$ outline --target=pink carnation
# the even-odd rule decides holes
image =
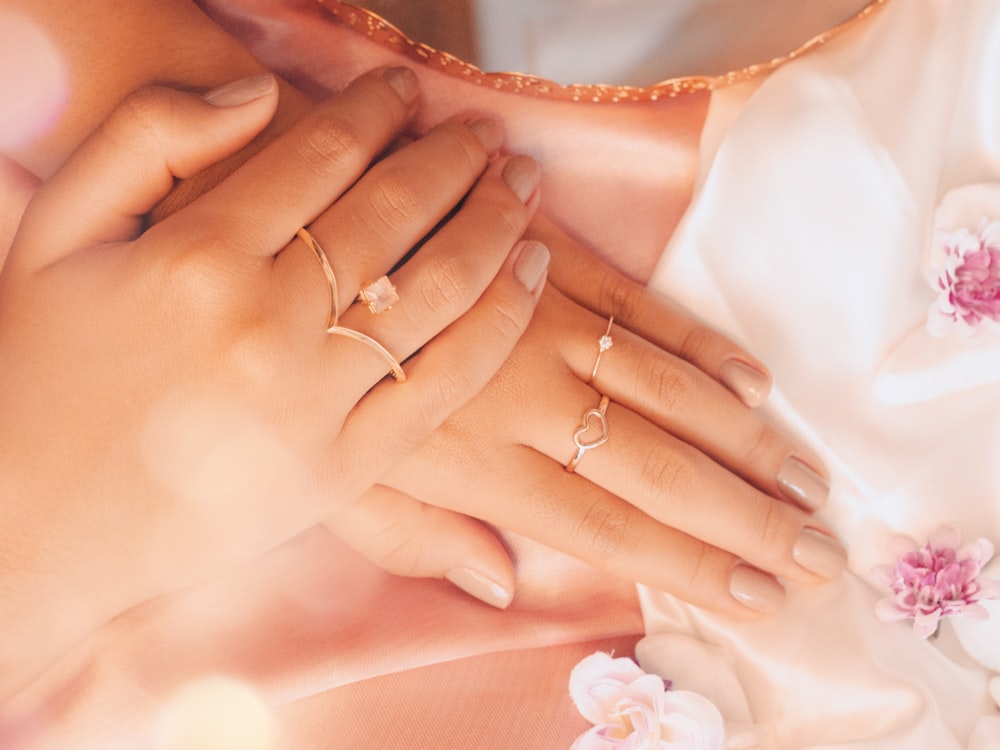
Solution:
[[[977,602],[984,600],[1000,598],[1000,582],[979,577],[980,570],[993,556],[993,545],[984,538],[960,548],[960,532],[954,527],[945,525],[939,528],[922,548],[909,537],[898,537],[901,553],[896,564],[876,567],[872,572],[877,581],[891,589],[892,595],[879,601],[876,606],[876,614],[883,622],[913,618],[915,636],[925,638],[936,632],[941,617],[961,615],[980,620],[988,618],[988,611]]]
[[[930,260],[929,279],[938,295],[929,312],[927,326],[931,335],[942,336],[952,331],[969,338],[984,330],[1000,331],[1000,217],[1000,186],[992,184],[962,186],[947,194],[935,214],[935,228]]]
[[[598,652],[585,658],[573,669],[570,679],[570,694],[582,715],[595,725],[574,742],[571,750],[720,750],[725,740],[724,722],[717,708],[703,696],[687,691],[671,691],[660,677],[646,673],[630,658],[613,658],[605,653]]]

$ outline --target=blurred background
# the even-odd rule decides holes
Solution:
[[[646,86],[671,77],[689,75],[716,75],[781,56],[857,12],[871,0],[344,0],[371,9],[400,28],[407,36],[491,71],[511,71],[531,73],[563,83],[601,83]]]

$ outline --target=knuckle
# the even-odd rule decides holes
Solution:
[[[583,541],[596,557],[606,560],[618,557],[626,552],[630,525],[629,515],[625,509],[606,502],[599,498],[590,503],[578,524],[577,535]]]
[[[467,368],[459,367],[453,367],[443,371],[436,372],[429,398],[428,407],[432,415],[437,415],[442,407],[453,406],[462,402],[470,388],[470,380]]]
[[[430,309],[463,310],[467,308],[472,291],[465,264],[460,258],[453,256],[438,256],[423,268],[421,274],[421,286],[422,302]]]
[[[771,556],[782,557],[791,546],[787,539],[789,530],[788,517],[780,502],[765,496],[761,509],[756,513],[755,526],[758,538],[759,548]]]
[[[693,373],[683,363],[666,361],[660,352],[653,351],[643,353],[638,364],[639,377],[636,382],[642,384],[649,399],[661,409],[672,414],[681,411],[694,399],[697,387]]]
[[[685,557],[685,567],[684,574],[686,591],[698,591],[711,585],[715,580],[714,569],[709,552],[709,547],[703,543],[694,543],[690,554]]]
[[[252,393],[269,393],[277,380],[278,363],[276,353],[259,331],[250,328],[231,338],[226,354],[227,369],[240,387]]]
[[[781,452],[785,444],[784,440],[771,426],[765,425],[756,430],[749,443],[745,456],[747,462],[751,467],[766,466],[772,462],[772,457]]]
[[[122,101],[113,114],[101,127],[104,136],[113,143],[125,148],[139,149],[142,143],[151,137],[159,141],[157,134],[160,124],[171,116],[172,107],[170,98],[164,95],[164,91],[157,87],[146,87],[131,94]]]
[[[616,273],[604,273],[601,279],[598,293],[599,309],[611,312],[615,315],[616,322],[626,324],[636,319],[641,311],[641,300],[633,283]]]
[[[369,196],[369,204],[377,223],[391,234],[399,230],[420,213],[420,203],[413,189],[412,184],[399,174],[385,174],[374,185]]]
[[[690,451],[682,446],[669,447],[657,444],[649,450],[642,464],[638,478],[640,491],[647,497],[658,498],[668,501],[681,499],[687,494],[696,471]]]
[[[453,164],[458,161],[463,169],[471,171],[478,171],[484,166],[486,159],[486,153],[484,148],[468,127],[454,122],[449,122],[442,126],[440,131],[450,152],[453,152],[448,161]]]
[[[677,352],[678,356],[686,361],[696,365],[699,363],[708,361],[720,337],[713,330],[701,325],[695,325],[684,335]]]
[[[495,302],[492,306],[489,324],[495,333],[494,339],[498,342],[498,346],[503,347],[508,351],[512,349],[523,333],[526,325],[526,318],[520,305],[515,300],[504,298]]]
[[[297,148],[299,158],[310,167],[326,173],[336,172],[358,155],[367,153],[368,149],[362,134],[347,120],[333,113],[326,112],[313,116],[305,126]]]
[[[527,225],[527,211],[525,206],[507,195],[492,195],[484,196],[478,201],[475,219],[484,252],[508,251],[516,238],[523,233]]]

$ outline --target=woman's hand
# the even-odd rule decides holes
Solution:
[[[810,513],[824,504],[829,489],[816,460],[749,407],[765,398],[771,381],[759,362],[723,336],[613,271],[552,227],[538,222],[536,231],[553,250],[552,279],[526,335],[486,390],[453,416],[414,457],[390,473],[378,487],[336,519],[336,531],[386,568],[402,574],[446,577],[488,603],[506,607],[514,593],[514,575],[509,556],[492,532],[473,518],[525,535],[617,574],[675,594],[699,606],[746,618],[776,612],[785,594],[777,578],[815,584],[838,576],[846,561],[842,548]],[[572,439],[586,411],[598,408],[603,393],[610,397],[607,443],[584,453],[573,475],[563,468],[578,451]],[[612,347],[603,353],[595,382],[589,385],[602,336],[613,311]],[[578,302],[553,288],[558,284]],[[583,438],[597,439],[593,429]]]
[[[544,283],[548,252],[539,242],[519,242],[535,204],[536,165],[525,157],[493,159],[503,135],[494,120],[451,121],[370,166],[406,124],[417,96],[416,78],[405,68],[368,73],[297,124],[215,188],[146,232],[143,217],[175,184],[245,145],[268,121],[276,106],[276,85],[266,74],[199,96],[165,88],[150,88],[128,98],[37,193],[27,208],[0,279],[0,498],[0,696],[7,694],[74,641],[133,604],[267,551],[341,506],[348,506],[485,384],[508,355],[530,318]],[[376,315],[352,301],[360,287],[388,273],[401,297],[391,309]],[[295,237],[303,225],[326,252],[337,284],[329,283],[309,243]],[[387,380],[387,356],[404,363],[406,383]],[[369,338],[328,335],[328,318]],[[419,242],[421,248],[398,270],[391,269]]]

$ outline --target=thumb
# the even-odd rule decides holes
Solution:
[[[357,501],[346,506],[323,523],[327,528],[378,566],[392,573],[403,576],[444,578],[475,598],[502,609],[509,605],[514,595],[514,570],[510,557],[496,535],[480,522],[464,515],[423,503],[392,488],[377,484]]]
[[[40,189],[26,211],[20,234],[25,240],[23,248],[16,241],[11,259],[29,271],[46,267],[83,248],[98,244],[133,239],[142,228],[142,217],[173,188],[175,178],[186,178],[239,150],[264,128],[276,110],[277,88],[273,75],[265,74],[237,81],[201,96],[160,86],[150,86],[131,94]]]

